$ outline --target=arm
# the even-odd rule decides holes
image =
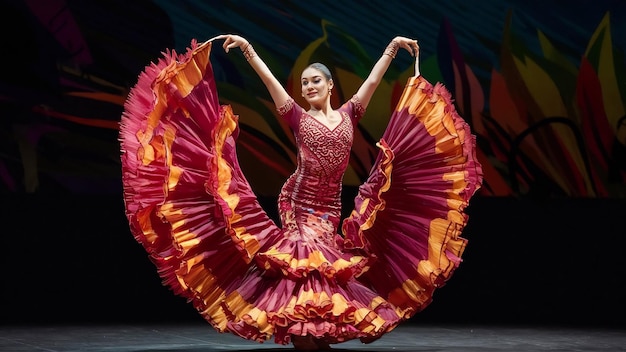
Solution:
[[[356,94],[363,107],[366,108],[369,103],[371,98],[396,54],[399,48],[404,48],[413,56],[417,58],[419,51],[419,46],[416,40],[403,37],[396,37],[389,44],[383,54],[375,64],[370,72],[370,73],[358,90]],[[417,70],[417,60],[416,63],[416,75],[419,74]]]
[[[219,35],[209,40],[224,39],[223,48],[228,53],[230,49],[239,47],[242,51],[246,59],[265,85],[274,103],[277,108],[282,106],[291,98],[280,82],[278,81],[264,61],[257,55],[252,46],[245,38],[235,35],[225,34],[227,35]]]

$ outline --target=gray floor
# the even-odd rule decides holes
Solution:
[[[111,352],[146,352],[169,351],[177,352],[234,351],[293,351],[293,346],[283,346],[268,342],[262,344],[251,342],[229,334],[219,334],[205,323],[187,323],[180,325],[108,325],[64,326],[0,326],[0,351],[13,352],[33,351],[66,352],[88,352],[92,351]],[[356,351],[391,351],[395,352],[412,351],[555,351],[626,351],[626,329],[616,328],[604,328],[600,329],[584,328],[485,326],[442,326],[402,325],[378,341],[366,345],[354,340],[333,346],[334,350],[339,352]]]

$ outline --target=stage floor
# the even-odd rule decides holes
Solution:
[[[182,352],[196,352],[225,351],[250,352],[258,350],[268,351],[294,351],[293,346],[281,346],[269,341],[261,344],[248,341],[229,334],[220,334],[204,323],[184,323],[167,325],[104,325],[20,326],[0,326],[0,350],[10,352],[34,351],[61,352],[155,352],[159,351]],[[403,324],[376,342],[369,344],[363,344],[358,341],[351,341],[333,346],[333,350],[340,352],[357,351],[391,351],[395,352],[414,351],[462,351],[469,352],[512,351],[626,351],[626,330],[619,328],[574,328],[530,326],[519,327],[513,326],[430,326]]]

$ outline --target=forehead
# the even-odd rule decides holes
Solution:
[[[303,79],[310,79],[316,77],[320,77],[324,78],[324,77],[323,73],[319,70],[311,67],[308,67],[302,72],[301,77]]]

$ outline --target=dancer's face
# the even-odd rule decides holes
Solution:
[[[328,80],[321,71],[314,68],[307,68],[302,72],[301,79],[301,83],[302,95],[308,103],[314,106],[320,105],[326,102],[330,97],[330,91],[332,88],[333,84],[332,80]]]

